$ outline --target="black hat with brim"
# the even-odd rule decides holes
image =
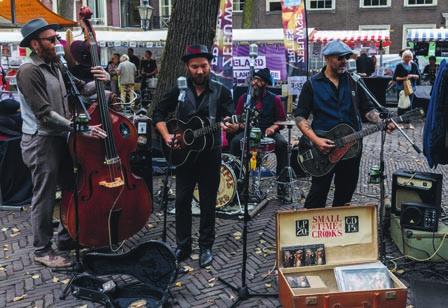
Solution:
[[[263,80],[269,85],[272,85],[272,78],[270,72],[271,71],[267,68],[263,68],[254,73],[254,76],[260,77]]]
[[[45,19],[41,18],[37,18],[29,21],[22,27],[21,32],[23,38],[19,45],[21,47],[30,47],[30,42],[31,40],[36,38],[39,33],[49,29],[57,30],[61,27],[57,24],[48,24],[48,23]]]
[[[199,44],[200,45],[191,45],[187,47],[185,53],[182,58],[182,61],[186,63],[187,62],[191,59],[196,58],[203,57],[208,59],[209,61],[213,59],[213,55],[209,52],[207,46]]]

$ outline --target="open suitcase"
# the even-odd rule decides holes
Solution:
[[[395,308],[406,307],[407,289],[401,281],[384,267],[384,275],[389,276],[387,288],[376,289],[377,284],[369,283],[370,276],[363,276],[362,284],[367,284],[367,288],[355,291],[339,290],[334,267],[348,266],[352,265],[360,268],[378,261],[377,211],[375,206],[367,205],[290,211],[282,211],[277,213],[277,254],[279,298],[283,307],[338,308],[368,308]],[[348,285],[348,289],[357,287],[344,278],[338,281],[344,281]],[[366,275],[359,270],[357,275]]]
[[[87,253],[83,258],[83,264],[88,274],[84,274],[75,278],[71,286],[73,295],[81,299],[102,303],[106,307],[129,307],[132,305],[140,307],[162,307],[166,301],[170,285],[175,281],[177,273],[177,263],[175,255],[169,246],[162,242],[158,241],[147,241],[123,254],[109,254],[94,252]],[[128,275],[134,277],[137,282],[130,284],[120,284],[109,278],[99,277],[97,276],[110,276],[112,275]]]

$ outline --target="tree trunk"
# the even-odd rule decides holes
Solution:
[[[176,85],[177,77],[186,75],[184,63],[181,60],[187,45],[194,44],[204,44],[211,50],[215,34],[217,17],[219,5],[219,1],[215,0],[174,0],[171,17],[169,23],[166,45],[163,53],[159,78],[153,101],[150,107],[149,114],[151,118],[156,104],[159,102],[163,95]]]
[[[244,3],[243,13],[242,26],[243,29],[248,29],[252,28],[253,22],[253,12],[254,6],[253,8],[254,2],[254,0],[245,0]]]

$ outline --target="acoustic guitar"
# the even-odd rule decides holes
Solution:
[[[384,129],[385,124],[381,122],[359,131],[355,131],[350,125],[342,123],[337,125],[329,131],[320,131],[315,133],[320,137],[332,140],[336,146],[330,152],[325,154],[319,151],[309,139],[303,135],[300,139],[298,149],[298,154],[297,159],[299,164],[304,171],[312,176],[319,177],[328,174],[340,160],[344,160],[352,158],[358,155],[361,149],[361,140],[363,137]],[[414,120],[424,117],[424,111],[421,109],[415,109],[402,115],[393,118],[394,121],[399,122]]]

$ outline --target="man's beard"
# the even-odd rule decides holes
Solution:
[[[189,72],[187,72],[187,75],[192,81],[195,85],[202,86],[206,84],[208,82],[210,74],[206,74],[198,76],[194,76]]]
[[[54,48],[46,48],[41,45],[40,44],[40,48],[37,52],[38,55],[47,63],[56,62],[58,58],[56,54],[56,52]]]
[[[262,88],[254,87],[253,88],[253,96],[258,98],[262,96],[261,95],[263,91],[263,89]]]

